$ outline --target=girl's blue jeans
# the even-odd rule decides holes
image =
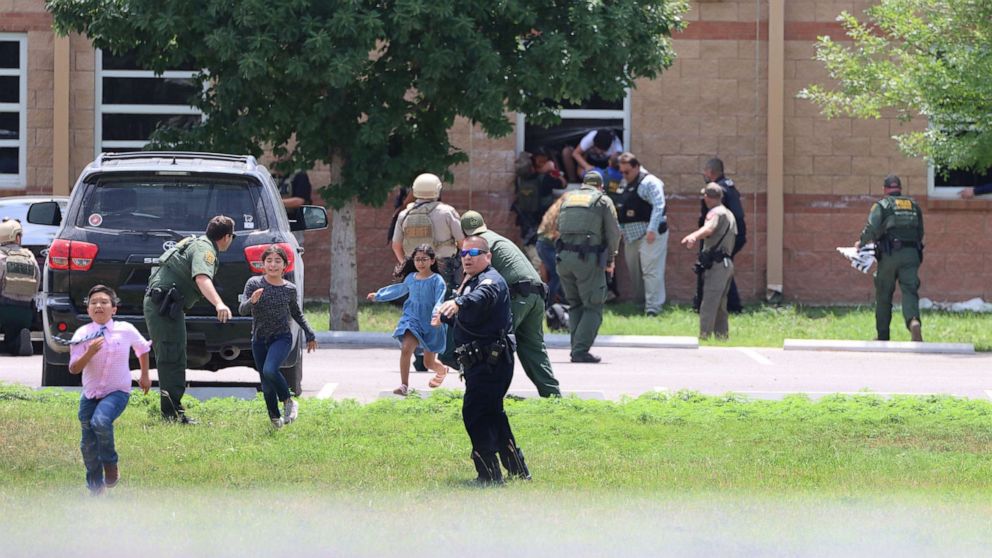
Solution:
[[[292,334],[288,332],[267,338],[253,338],[252,345],[253,356],[256,368],[260,372],[262,390],[270,418],[277,418],[281,417],[278,403],[291,397],[288,385],[280,370],[281,366],[292,347]]]

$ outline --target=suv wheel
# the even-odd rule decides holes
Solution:
[[[43,343],[43,361],[42,386],[81,386],[81,375],[73,375],[69,373],[68,365],[53,364],[52,359],[53,351],[48,347],[47,343]]]

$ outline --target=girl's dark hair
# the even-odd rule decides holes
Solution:
[[[440,273],[440,263],[436,257],[433,247],[429,244],[424,243],[416,247],[411,254],[406,258],[402,264],[398,264],[394,271],[394,277],[402,281],[408,274],[417,271],[414,261],[414,259],[418,253],[423,253],[433,260],[430,268],[433,273]]]
[[[274,244],[268,247],[262,254],[261,259],[263,262],[270,255],[276,255],[280,257],[283,261],[284,265],[289,266],[288,257],[285,251],[280,247]]]

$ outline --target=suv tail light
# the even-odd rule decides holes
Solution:
[[[65,270],[88,271],[91,267],[99,249],[97,245],[85,242],[55,239],[48,251],[48,263],[52,269]]]
[[[262,244],[245,247],[244,254],[251,271],[258,274],[264,273],[264,263],[262,259],[262,255],[272,244]],[[294,269],[295,259],[295,252],[288,243],[278,243],[273,245],[280,247],[284,251],[288,258],[285,273],[289,273]]]

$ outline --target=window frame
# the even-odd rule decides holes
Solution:
[[[956,185],[936,186],[936,169],[932,162],[928,162],[927,167],[927,195],[929,199],[940,200],[952,200],[959,199],[960,192],[966,188],[972,188],[972,186],[962,185]]]
[[[7,148],[13,147],[18,149],[18,173],[0,173],[0,189],[6,190],[13,189],[25,189],[27,185],[27,117],[28,39],[27,34],[0,32],[0,42],[19,42],[19,68],[0,68],[0,76],[17,76],[19,80],[19,101],[15,103],[0,103],[0,112],[17,112],[19,116],[19,137],[15,139],[0,139],[0,147]]]
[[[150,140],[103,140],[103,126],[102,117],[106,114],[139,115],[155,115],[159,114],[180,115],[198,115],[203,119],[203,112],[191,105],[177,105],[107,104],[103,103],[103,78],[146,78],[169,79],[192,79],[198,72],[194,70],[168,70],[159,75],[150,70],[104,70],[103,65],[103,51],[96,48],[95,63],[94,158],[109,149],[143,149]]]
[[[622,141],[625,150],[632,151],[630,144],[631,132],[631,98],[632,90],[626,87],[621,109],[564,109],[558,112],[561,119],[582,120],[619,119],[623,121],[623,134]],[[524,151],[525,141],[526,117],[525,113],[516,113],[516,155]]]

